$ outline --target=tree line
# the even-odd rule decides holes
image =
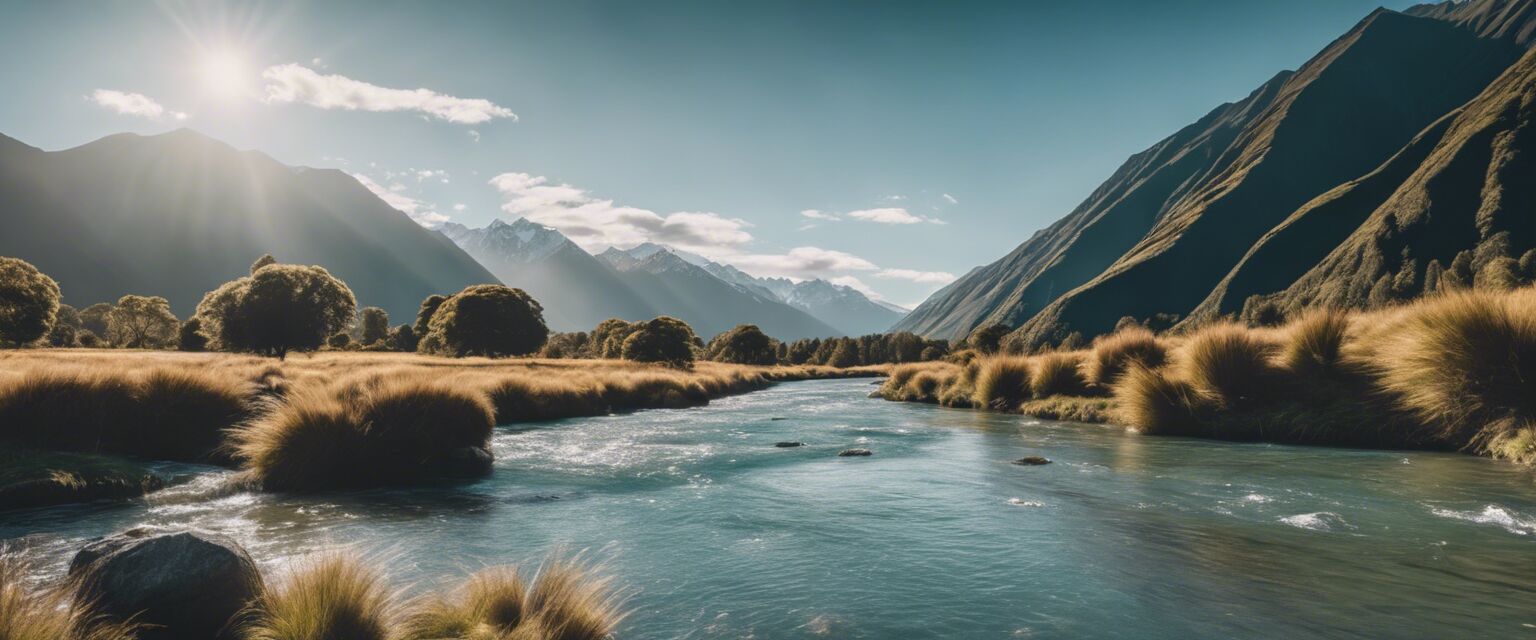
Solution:
[[[207,293],[187,320],[179,320],[164,297],[125,295],[114,304],[98,303],[79,310],[62,302],[58,283],[25,261],[0,256],[0,346],[105,347],[241,352],[283,358],[289,353],[328,350],[415,352],[453,357],[471,356],[623,359],[686,368],[699,360],[758,365],[823,365],[839,367],[935,360],[949,355],[950,343],[905,333],[781,341],[766,335],[756,325],[740,325],[704,342],[685,321],[664,316],[642,321],[606,320],[589,332],[550,333],[544,319],[542,306],[523,290],[499,285],[474,285],[452,295],[434,295],[424,299],[412,323],[391,326],[388,312],[375,306],[359,309],[352,290],[322,267],[285,264],[266,254],[252,264],[249,273]]]

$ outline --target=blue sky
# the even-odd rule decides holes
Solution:
[[[68,148],[116,132],[158,133],[184,126],[289,163],[351,171],[424,222],[448,219],[473,226],[524,215],[558,227],[591,250],[653,239],[736,264],[759,275],[833,278],[910,307],[955,276],[995,259],[1072,208],[1125,159],[1224,102],[1239,99],[1279,70],[1296,67],[1380,4],[1399,10],[1411,2],[1338,0],[1190,0],[1070,2],[652,2],[430,3],[6,2],[0,27],[0,78],[9,89],[0,104],[0,132],[46,149]]]

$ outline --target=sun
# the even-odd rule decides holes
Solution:
[[[245,57],[239,51],[226,49],[211,51],[203,54],[198,68],[203,91],[213,97],[225,100],[235,99],[244,96],[249,88],[250,76]]]

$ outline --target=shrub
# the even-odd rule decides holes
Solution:
[[[194,317],[181,324],[178,330],[178,350],[189,352],[200,352],[206,349],[208,341],[207,337],[201,332],[201,322],[198,318]]]
[[[623,341],[622,357],[627,360],[642,362],[655,362],[678,368],[686,368],[691,366],[694,359],[693,348],[694,334],[691,328],[684,322],[675,318],[663,316],[639,324],[638,328]]]
[[[1031,395],[1029,362],[1027,358],[1002,356],[984,360],[977,373],[973,401],[976,406],[1011,412],[1021,403],[1029,399]]]
[[[327,338],[348,328],[354,313],[356,302],[351,290],[322,267],[274,264],[262,267],[249,276],[232,281],[205,295],[195,312],[205,332],[219,350],[252,352],[282,358],[291,350],[311,351],[319,348]]]
[[[69,589],[29,587],[27,565],[14,555],[0,555],[0,638],[7,640],[132,640],[138,637],[136,625],[112,622],[94,614],[89,603],[74,602]]]
[[[1349,322],[1347,315],[1337,310],[1317,310],[1307,314],[1289,327],[1281,356],[1283,366],[1293,372],[1318,377],[1330,376],[1338,371]]]
[[[169,303],[165,298],[133,295],[124,295],[112,308],[107,317],[107,338],[118,346],[129,348],[162,348],[174,343],[181,323],[171,311]]]
[[[1276,381],[1275,368],[1270,362],[1273,347],[1242,327],[1234,325],[1217,325],[1197,333],[1186,344],[1181,364],[1185,378],[1199,390],[1213,395],[1224,403],[1233,404],[1261,399]]]
[[[48,334],[48,343],[54,347],[66,348],[78,346],[78,338],[81,328],[79,313],[75,308],[67,304],[60,304],[54,323]]]
[[[1121,418],[1133,429],[1141,433],[1159,435],[1201,435],[1203,431],[1198,411],[1203,401],[1192,385],[1186,382],[1168,378],[1160,372],[1140,365],[1132,365],[1119,379],[1115,392]]]
[[[451,387],[443,383],[392,377],[336,385],[326,388],[301,388],[291,393],[280,407],[250,424],[235,429],[232,436],[237,454],[256,480],[267,490],[295,491],[397,484],[440,475],[461,475],[476,468],[457,468],[458,456],[473,448],[487,451],[495,421],[492,406],[482,393]]]
[[[14,258],[0,257],[0,346],[17,347],[31,343],[47,335],[54,323],[59,306],[60,291],[56,282],[25,261]]]
[[[277,264],[277,260],[270,254],[264,254],[255,261],[253,263],[249,269],[249,273],[253,274],[262,268],[270,265]]]
[[[1079,368],[1080,358],[1064,353],[1050,353],[1036,359],[1030,381],[1030,386],[1034,397],[1039,398],[1054,396],[1082,396],[1088,393],[1088,385]]]
[[[1131,365],[1136,364],[1155,370],[1165,364],[1167,357],[1166,349],[1151,332],[1136,325],[1096,340],[1088,364],[1089,379],[1092,383],[1106,388],[1113,384]]]
[[[1491,451],[1494,455],[1526,462],[1536,461],[1531,434],[1536,425],[1536,307],[1530,294],[1501,297],[1479,292],[1457,293],[1425,302],[1376,349],[1375,363],[1382,386],[1424,421],[1437,427],[1438,435],[1455,444]]]
[[[387,344],[391,350],[399,352],[413,352],[417,351],[419,344],[419,339],[411,325],[406,325],[402,324],[391,330],[388,335]]]
[[[339,332],[328,337],[325,345],[334,350],[344,350],[351,346],[352,341],[350,334]]]
[[[247,640],[389,640],[398,615],[394,596],[381,576],[356,559],[341,555],[329,555],[304,561],[280,586],[266,585],[252,609],[251,618],[241,629],[241,636]]]
[[[430,331],[430,322],[439,307],[447,300],[447,296],[439,295],[431,295],[424,299],[421,304],[414,324],[412,328],[415,334],[419,338],[425,337]]]
[[[403,635],[408,638],[494,638],[540,640],[602,640],[610,637],[623,617],[619,597],[611,587],[612,581],[573,561],[547,560],[530,585],[514,567],[492,567],[476,573],[450,598],[439,596],[427,600],[405,622]]]
[[[429,326],[435,345],[446,354],[457,357],[470,356],[484,356],[491,357],[528,355],[537,351],[544,345],[549,333],[542,314],[542,306],[524,291],[499,285],[476,285],[467,288],[443,302],[432,316]]]
[[[1510,291],[1520,286],[1521,282],[1520,268],[1518,262],[1512,258],[1502,256],[1489,260],[1476,274],[1474,280],[1474,286],[1478,289],[1493,291]]]
[[[755,325],[745,324],[736,327],[715,337],[710,342],[708,350],[710,360],[729,363],[753,365],[774,365],[778,361],[776,341],[765,334]]]
[[[94,334],[99,338],[107,335],[107,319],[112,307],[109,303],[95,303],[79,311],[81,328]]]
[[[1013,328],[1001,323],[991,323],[977,328],[966,338],[965,343],[968,347],[984,354],[992,354],[998,351],[1003,338],[1012,332]]]
[[[386,311],[377,307],[365,307],[360,311],[361,329],[361,342],[366,345],[371,345],[375,343],[384,341],[388,336],[389,330],[389,317]]]

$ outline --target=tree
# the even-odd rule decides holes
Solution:
[[[710,360],[730,363],[756,365],[775,365],[778,361],[778,348],[775,340],[765,334],[755,325],[740,325],[717,336],[710,341],[708,351]]]
[[[1496,257],[1487,262],[1477,273],[1475,277],[1475,288],[1493,291],[1507,291],[1519,287],[1521,282],[1518,263],[1515,259],[1507,257]]]
[[[402,324],[389,331],[387,342],[391,350],[402,352],[414,352],[418,349],[419,339],[412,326],[408,325]]]
[[[350,334],[343,332],[338,332],[328,337],[325,344],[332,349],[339,350],[344,350],[351,345],[352,342]]]
[[[264,254],[253,263],[250,268],[250,274],[255,274],[259,269],[273,264],[277,264],[277,260],[270,254]]]
[[[599,323],[591,333],[587,341],[587,356],[595,358],[621,359],[624,341],[639,328],[641,323],[632,323],[616,318],[610,318]]]
[[[78,337],[81,329],[79,315],[75,308],[67,304],[60,304],[54,323],[48,335],[48,341],[51,346],[64,348],[78,346]]]
[[[215,348],[227,351],[243,351],[284,358],[289,351],[311,351],[319,348],[329,336],[345,331],[350,325],[356,309],[356,300],[351,290],[322,267],[280,264],[260,268],[255,274],[232,281],[205,295],[195,314]]]
[[[836,345],[831,352],[825,362],[826,365],[841,368],[856,366],[860,365],[855,341],[848,339],[841,339],[836,341]]]
[[[195,316],[181,324],[178,333],[178,350],[186,352],[200,352],[205,350],[209,340],[201,331],[201,321]]]
[[[107,334],[107,319],[113,306],[108,303],[95,303],[79,311],[80,325],[82,329],[94,334],[99,338]]]
[[[1439,292],[1442,285],[1442,279],[1444,272],[1444,268],[1438,260],[1431,260],[1427,265],[1425,270],[1423,287],[1422,291],[1423,295],[1431,295]]]
[[[998,351],[1001,340],[1013,330],[1009,325],[999,323],[992,323],[976,328],[966,339],[966,346],[985,354],[992,354]]]
[[[690,326],[676,318],[662,316],[637,324],[636,330],[625,338],[622,348],[622,357],[627,360],[642,362],[655,362],[678,368],[690,368],[694,360],[693,347],[695,336]]]
[[[129,348],[160,348],[170,345],[175,338],[181,323],[171,311],[168,300],[162,297],[137,296],[129,294],[119,299],[108,315],[107,338],[118,346]]]
[[[60,303],[60,289],[55,281],[25,261],[14,258],[0,257],[0,346],[18,347],[36,341],[49,333],[55,321]]]
[[[427,335],[430,330],[430,321],[442,303],[448,299],[447,296],[439,295],[431,295],[423,300],[419,308],[413,329],[415,333],[418,337],[423,337]]]
[[[473,356],[499,357],[528,355],[537,351],[544,345],[549,333],[542,314],[542,306],[523,290],[499,285],[473,285],[447,299],[437,308],[430,321],[430,332],[427,338],[442,353],[456,357]]]
[[[386,339],[389,332],[389,318],[386,311],[377,307],[367,307],[361,310],[361,342],[365,345],[371,345]]]
[[[1458,253],[1454,258],[1450,266],[1441,277],[1442,288],[1459,289],[1470,287],[1473,283],[1472,252],[1464,250]]]

